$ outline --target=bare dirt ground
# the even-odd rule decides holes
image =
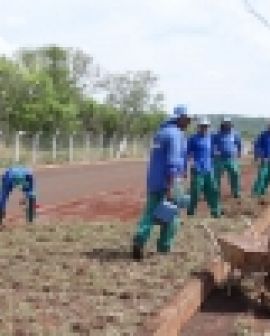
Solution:
[[[158,234],[158,228],[156,228],[146,252],[145,260],[140,263],[130,260],[130,244],[135,224],[114,222],[107,223],[68,221],[59,223],[45,219],[33,225],[22,225],[11,227],[1,232],[0,243],[0,292],[1,302],[0,325],[1,335],[118,335],[134,335],[138,327],[143,323],[145,318],[161,307],[174,292],[181,287],[191,271],[196,270],[204,260],[212,255],[212,244],[206,238],[202,240],[203,230],[185,224],[176,239],[173,251],[168,256],[155,253],[155,245]],[[215,223],[209,219],[209,225],[213,226]],[[196,224],[195,218],[192,224]]]
[[[151,315],[166,303],[176,290],[180,289],[190,272],[199,270],[201,264],[214,256],[213,243],[198,224],[202,218],[189,219],[182,227],[175,240],[173,251],[168,255],[160,255],[156,253],[156,241],[158,237],[158,227],[155,228],[146,252],[145,259],[140,263],[130,260],[130,244],[135,227],[133,221],[124,223],[116,221],[105,222],[92,222],[69,218],[61,218],[61,222],[44,216],[34,224],[9,225],[0,234],[0,265],[1,301],[0,330],[7,335],[134,335],[147,316]],[[218,232],[245,228],[245,224],[240,216],[233,221],[225,218],[218,222],[205,216],[208,225],[213,231]]]
[[[41,206],[66,202],[71,200],[88,196],[94,196],[100,193],[107,193],[128,190],[134,191],[139,190],[144,193],[145,171],[145,162],[128,161],[123,163],[119,162],[91,164],[90,165],[64,166],[60,168],[50,169],[40,169],[35,173],[37,189],[38,202]],[[19,210],[17,205],[20,194],[16,191],[11,197],[8,207],[10,213],[15,213]]]
[[[184,218],[184,224],[176,238],[173,251],[168,257],[156,254],[155,244],[158,236],[157,226],[147,248],[145,260],[139,264],[131,261],[129,253],[132,236],[136,228],[135,223],[144,203],[144,196],[145,163],[126,163],[109,164],[62,168],[37,172],[37,178],[40,205],[68,202],[40,218],[32,227],[17,220],[7,224],[0,238],[0,273],[2,310],[0,316],[0,330],[7,335],[133,335],[146,317],[162,306],[175,291],[180,288],[190,272],[199,268],[202,263],[213,256],[213,243],[208,235],[198,224],[204,218],[211,230],[216,233],[234,230],[242,231],[246,226],[246,219],[253,219],[259,215],[265,205],[256,205],[248,196],[254,173],[253,169],[245,167],[243,173],[243,199],[237,202],[229,197],[228,188],[224,184],[224,199],[225,217],[219,221],[208,218],[208,211],[204,203],[200,204],[197,216],[193,218]],[[9,208],[11,213],[18,211],[16,207],[18,193],[12,200]],[[216,313],[212,312],[208,317],[216,318]]]
[[[163,256],[155,253],[158,231],[157,227],[147,248],[145,260],[140,264],[132,262],[129,255],[131,238],[136,228],[135,224],[144,203],[145,195],[144,183],[145,175],[145,163],[124,162],[124,164],[118,163],[54,169],[37,171],[37,185],[39,192],[39,201],[41,205],[66,202],[66,204],[38,219],[36,225],[28,226],[22,221],[9,222],[1,234],[0,243],[1,248],[0,273],[2,309],[0,313],[0,335],[133,335],[145,318],[162,306],[175,291],[180,288],[190,272],[199,268],[201,263],[213,257],[213,243],[209,237],[197,224],[204,218],[208,225],[215,233],[236,230],[240,231],[246,227],[246,219],[253,219],[262,212],[263,205],[256,205],[248,196],[254,171],[246,166],[243,180],[244,198],[239,202],[231,199],[227,189],[224,185],[224,199],[225,217],[219,221],[208,218],[208,211],[204,204],[200,205],[197,216],[193,219],[185,218],[184,224],[176,238],[173,251],[169,256]],[[16,205],[18,193],[13,198],[9,206],[10,214],[20,211]],[[208,320],[215,319],[219,316],[215,311],[208,313]],[[220,324],[224,332],[228,332],[228,323],[222,323],[223,313]],[[198,319],[196,325],[204,325],[206,320]],[[70,199],[78,199],[69,203]],[[231,321],[237,318],[237,313]],[[194,331],[189,335],[196,335]],[[206,331],[205,335],[211,335]]]

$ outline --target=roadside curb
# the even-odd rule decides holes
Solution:
[[[141,329],[137,333],[138,336],[178,336],[182,328],[194,314],[200,306],[202,302],[206,299],[214,287],[215,283],[221,283],[226,280],[230,269],[228,265],[218,260],[206,265],[205,270],[196,275],[185,281],[184,286],[178,293],[175,293],[167,305],[163,308],[153,317],[147,320]]]
[[[193,316],[195,314],[214,288],[215,284],[222,284],[226,281],[230,271],[230,265],[219,259],[206,263],[206,266],[197,275],[193,275],[185,281],[184,286],[170,297],[165,305],[152,316],[146,319],[142,327],[139,328],[136,336],[177,336],[181,335],[181,331],[185,325]],[[260,217],[255,220],[251,228],[245,230],[244,234],[247,235],[253,234],[258,235],[262,234],[270,225],[270,207],[267,207]]]

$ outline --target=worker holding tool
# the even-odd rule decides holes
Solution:
[[[264,196],[269,185],[270,181],[270,123],[269,121],[267,129],[259,134],[254,143],[254,157],[255,161],[259,163],[257,177],[253,185],[252,190],[252,195],[257,197]]]
[[[205,200],[206,200],[211,211],[211,215],[216,218],[221,217],[221,211],[218,190],[214,175],[213,153],[214,137],[210,130],[210,122],[205,116],[198,119],[198,126],[197,133],[191,136],[188,141],[188,157],[194,161],[191,167],[190,196],[190,205],[187,212],[189,216],[193,216],[195,213],[201,192],[203,192]]]
[[[168,200],[173,200],[173,191],[178,183],[181,183],[181,179],[186,177],[187,159],[187,141],[185,132],[190,122],[190,118],[187,113],[187,108],[183,105],[178,105],[174,110],[173,116],[166,121],[162,123],[153,140],[153,145],[150,154],[150,161],[148,166],[147,179],[147,199],[145,208],[141,218],[138,224],[138,228],[133,240],[133,258],[136,260],[143,258],[143,249],[149,238],[152,228],[156,221],[154,216],[155,210],[165,198]],[[157,243],[157,251],[161,253],[166,253],[170,251],[171,244],[176,232],[177,228],[180,224],[180,219],[177,214],[169,223],[160,226],[160,237]]]
[[[240,171],[239,158],[241,158],[241,146],[242,148],[241,138],[238,132],[235,131],[230,117],[224,117],[221,123],[219,132],[214,135],[214,154],[215,176],[217,183],[219,194],[221,191],[221,178],[225,171],[227,172],[230,183],[231,189],[231,193],[234,198],[239,198],[241,186],[240,185]]]
[[[9,168],[5,170],[2,176],[2,181],[0,201],[0,221],[1,225],[6,213],[6,205],[10,194],[16,187],[21,187],[22,191],[24,194],[24,199],[19,203],[23,204],[27,204],[26,211],[27,209],[26,218],[28,222],[32,222],[34,218],[35,214],[36,204],[36,196],[35,192],[34,179],[31,170],[25,167],[19,166],[15,166]]]

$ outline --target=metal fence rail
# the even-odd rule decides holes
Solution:
[[[18,163],[32,165],[61,163],[88,162],[92,162],[100,160],[105,160],[125,158],[147,158],[151,142],[151,135],[146,136],[139,138],[133,138],[126,136],[120,138],[116,134],[109,138],[105,138],[102,134],[98,135],[94,135],[90,133],[75,133],[69,134],[57,133],[52,135],[48,135],[39,133],[32,135],[23,131],[19,131],[9,135],[0,134],[0,166],[4,167],[11,164]],[[243,155],[252,154],[252,143],[249,141],[243,141]]]
[[[8,136],[4,134],[0,134],[0,166],[4,166],[15,163],[29,164],[33,165],[42,164],[85,162],[91,162],[99,160],[106,160],[118,158],[143,158],[147,156],[150,145],[151,137],[147,136],[140,138],[132,138],[125,136],[120,138],[115,135],[109,138],[104,138],[102,134],[97,136],[89,133],[80,133],[64,134],[58,133],[51,135],[47,135],[38,133],[33,135],[28,134],[22,130]]]

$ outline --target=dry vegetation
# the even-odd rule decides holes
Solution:
[[[137,263],[130,260],[130,242],[135,228],[134,224],[110,223],[81,223],[75,222],[61,223],[40,221],[31,226],[25,225],[1,232],[0,239],[0,294],[1,298],[0,335],[70,335],[74,334],[87,335],[133,335],[146,316],[151,314],[167,300],[177,288],[181,287],[188,275],[213,255],[213,243],[203,228],[199,226],[201,218],[187,219],[176,237],[173,252],[167,256],[157,254],[154,249],[159,230],[157,226],[147,248],[145,261]],[[225,230],[242,229],[246,226],[244,219],[239,217],[233,220],[226,218],[218,221],[206,217],[207,226],[217,233]]]

